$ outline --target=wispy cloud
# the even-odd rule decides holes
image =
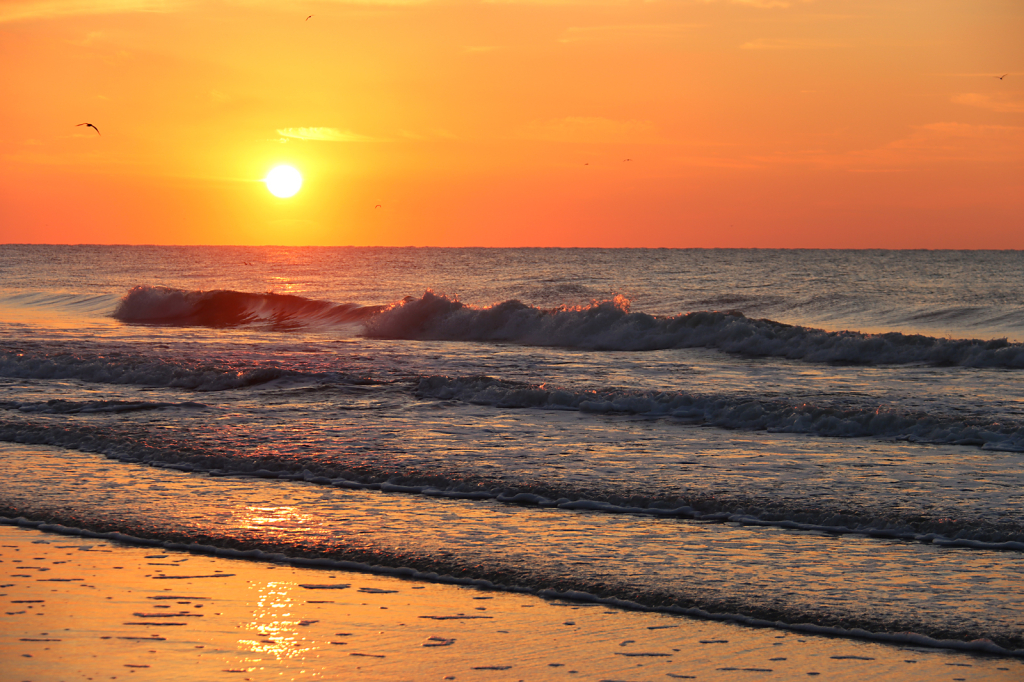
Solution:
[[[611,6],[628,4],[631,0],[481,0],[486,4],[514,4],[537,5],[576,6]]]
[[[571,5],[579,6],[584,5],[600,5],[605,6],[634,4],[629,0],[482,0],[486,3],[499,4]],[[707,4],[722,2],[747,6],[762,9],[787,8],[795,5],[815,1],[813,0],[689,0],[693,2]],[[656,2],[659,0],[644,0],[648,2]]]
[[[971,93],[965,93],[956,96],[951,100],[956,103],[988,109],[993,111],[1005,113],[1024,113],[1024,102],[1011,101],[1005,97],[994,97],[985,94]]]
[[[344,142],[366,142],[373,141],[373,138],[357,134],[350,131],[343,131],[335,128],[321,127],[300,127],[298,128],[289,128],[277,129],[277,133],[283,137],[311,141]]]
[[[38,19],[46,19],[77,15],[142,12],[170,12],[189,4],[186,0],[6,0],[0,4],[0,23]]]
[[[705,26],[705,24],[673,23],[663,24],[634,24],[606,25],[579,27],[568,27],[558,41],[564,43],[604,40],[621,40],[627,38],[638,38],[647,40],[652,38],[665,37],[674,37],[680,33]]]
[[[397,6],[416,6],[430,3],[433,0],[321,0],[321,2],[344,5],[374,5]],[[269,4],[277,3],[279,5],[284,4],[277,0],[256,0]],[[238,2],[242,0],[234,0]]]
[[[907,137],[892,142],[884,147],[853,154],[852,158],[859,158],[873,165],[902,165],[910,163],[931,163],[942,161],[993,163],[1019,163],[1024,151],[1024,127],[992,125],[979,125],[954,122],[938,122],[914,127]]]
[[[1024,126],[978,125],[955,122],[937,122],[912,127],[905,136],[874,148],[830,151],[823,149],[811,149],[745,157],[741,159],[761,167],[786,166],[799,166],[838,169],[858,173],[887,173],[907,171],[924,166],[947,163],[1010,164],[1020,167],[1024,154]]]
[[[170,12],[201,4],[199,0],[0,0],[0,23],[41,19],[51,19],[69,16],[142,12]],[[322,0],[338,4],[361,5],[419,5],[431,0]],[[246,5],[273,5],[272,0],[227,0],[233,4]],[[277,5],[285,4],[277,1]]]
[[[744,5],[761,9],[787,8],[797,4],[812,2],[815,0],[724,0],[726,3]],[[716,3],[723,0],[700,0],[707,4]]]
[[[524,128],[521,134],[525,138],[562,142],[593,143],[629,143],[650,142],[656,140],[656,132],[653,125],[646,121],[620,121],[598,117],[565,117],[565,118],[534,122]]]
[[[795,40],[785,39],[766,39],[762,38],[753,40],[745,43],[740,46],[741,49],[755,50],[794,50],[825,49],[842,47],[842,45],[834,42],[811,39],[799,39]]]

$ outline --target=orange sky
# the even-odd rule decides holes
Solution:
[[[0,242],[76,243],[917,248],[1024,248],[1024,4],[1018,0],[564,0],[448,1],[224,0],[2,0],[0,18]],[[306,184],[291,200],[273,197],[260,180],[280,162],[299,168]],[[76,123],[94,122],[102,136]]]

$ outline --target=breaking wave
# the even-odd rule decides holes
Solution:
[[[189,291],[161,286],[136,286],[123,297],[113,312],[113,318],[129,323],[217,327],[232,327],[261,324],[279,330],[357,322],[378,311],[379,307],[367,307],[352,303],[342,304],[313,300],[298,296],[272,293],[255,294],[228,290],[200,291]]]
[[[608,351],[645,351],[679,348],[706,347],[742,355],[781,357],[812,362],[867,364],[890,364],[913,363],[978,367],[1024,368],[1024,345],[1004,340],[957,340],[899,333],[869,334],[853,331],[834,332],[786,324],[766,319],[751,319],[738,312],[700,311],[665,317],[630,311],[629,301],[622,296],[584,306],[543,309],[512,300],[486,307],[473,307],[453,298],[427,291],[420,299],[408,297],[365,320],[366,335],[375,338],[499,342]]]
[[[697,311],[667,317],[631,311],[629,301],[621,296],[583,306],[539,308],[512,299],[487,307],[470,306],[454,298],[428,291],[419,298],[410,297],[386,307],[313,300],[298,296],[269,293],[258,294],[226,290],[188,291],[159,286],[137,286],[120,300],[112,316],[125,323],[223,328],[258,325],[279,331],[340,325],[361,325],[366,337],[386,339],[498,342],[600,351],[644,351],[703,347],[746,356],[778,357],[809,362],[864,364],[918,364],[988,368],[1024,369],[1024,345],[1005,340],[951,339],[895,332],[875,334],[852,331],[831,331],[788,324],[772,320],[749,318],[737,311]]]

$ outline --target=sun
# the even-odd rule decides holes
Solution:
[[[294,196],[300,189],[303,183],[302,175],[294,167],[286,165],[281,165],[275,167],[269,171],[263,180],[266,185],[268,190],[275,196],[281,198],[288,198]]]

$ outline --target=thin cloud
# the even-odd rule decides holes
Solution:
[[[78,15],[144,12],[172,12],[188,4],[185,0],[15,0],[0,5],[0,23],[41,19],[48,19]]]
[[[620,121],[598,117],[565,117],[565,118],[534,122],[522,130],[521,136],[526,138],[560,142],[591,143],[635,143],[656,141],[655,127],[648,121]]]
[[[778,39],[757,39],[743,44],[739,47],[742,49],[753,50],[796,50],[825,49],[841,47],[841,44],[832,42],[809,39],[798,40]]]
[[[788,8],[798,4],[804,4],[815,0],[799,0],[799,2],[791,0],[724,0],[730,4],[736,4],[748,6],[760,9],[769,9]],[[706,4],[716,3],[722,0],[700,0]]]
[[[794,3],[783,0],[729,0],[733,4],[740,4],[763,9],[782,8],[786,8],[791,7]]]
[[[434,129],[424,133],[403,129],[398,132],[400,137],[411,140],[418,141],[425,141],[442,139],[445,140],[458,140],[458,136],[451,132],[443,129]]]
[[[321,127],[300,127],[298,128],[291,128],[277,129],[277,133],[283,137],[311,141],[342,142],[366,142],[373,141],[373,138],[357,134],[350,131],[343,131],[335,128]]]
[[[989,95],[974,93],[965,93],[956,96],[951,100],[955,103],[987,109],[998,112],[1005,113],[1024,113],[1024,102],[1020,102],[1010,101],[1006,98],[1000,97],[995,98]]]
[[[621,40],[627,38],[640,38],[645,40],[661,37],[672,37],[687,31],[704,27],[706,24],[673,23],[671,24],[635,24],[607,25],[580,27],[570,27],[565,30],[559,42],[566,43],[586,41],[613,40]]]
[[[398,7],[409,7],[430,4],[433,0],[321,0],[321,2],[339,5],[381,6]],[[257,0],[256,4],[265,4],[272,5],[275,3],[264,0]],[[243,0],[235,0],[235,2],[240,2]],[[277,6],[283,3],[278,2]]]
[[[330,2],[334,4],[351,5],[375,5],[398,6],[414,6],[428,4],[432,0],[322,0],[325,2]]]
[[[109,14],[143,12],[171,12],[198,5],[199,0],[0,0],[0,23],[56,18],[81,15]],[[325,0],[336,4],[406,6],[425,4],[431,0]],[[228,0],[234,4],[245,5],[273,5],[266,0]]]
[[[912,127],[906,136],[875,148],[844,151],[808,150],[771,155],[745,157],[749,161],[764,167],[785,165],[839,169],[856,173],[877,173],[900,172],[927,165],[943,163],[1019,164],[1024,155],[1024,127],[989,125],[977,125],[954,122],[938,122]]]
[[[681,165],[688,166],[706,168],[716,168],[740,170],[749,170],[761,168],[763,166],[754,159],[739,158],[694,156],[687,156],[683,157],[678,157],[674,160]]]
[[[573,6],[612,6],[629,4],[630,0],[481,0],[485,4],[513,4],[536,5]]]
[[[607,6],[632,4],[631,0],[483,0],[484,2],[494,4],[575,5],[573,6],[586,5],[590,6],[597,5]],[[788,8],[798,4],[804,4],[815,0],[691,0],[691,2],[706,4],[724,2],[761,9],[771,9]],[[646,0],[651,3],[659,0]]]
[[[851,155],[874,165],[902,165],[910,163],[933,163],[937,161],[955,161],[988,163],[1019,162],[1024,152],[1024,128],[1015,126],[979,125],[954,122],[939,122],[914,127],[907,137],[892,142],[884,147]]]

